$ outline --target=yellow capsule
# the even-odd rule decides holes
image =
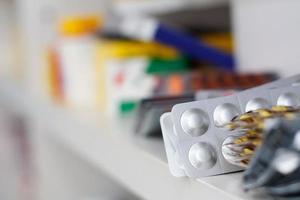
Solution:
[[[252,136],[252,135],[256,135],[260,133],[261,132],[256,131],[258,130],[252,129],[248,129],[250,130],[247,130],[246,134],[248,134]]]
[[[237,128],[236,126],[237,125],[233,123],[229,123],[225,125],[224,128],[226,128],[228,130],[233,130]]]
[[[246,148],[244,150],[243,148],[243,153],[246,155],[253,154],[254,151],[252,149]]]
[[[243,140],[240,138],[236,138],[238,139],[235,139],[233,143],[238,145],[239,144],[243,143]]]
[[[270,110],[266,109],[260,109],[256,111],[258,113],[259,117],[264,118],[268,118],[272,116],[272,112]]]
[[[262,141],[260,140],[255,140],[251,142],[256,146],[260,146]]]
[[[238,120],[252,120],[253,118],[254,117],[250,114],[248,113],[247,113],[240,115],[238,118]]]
[[[264,129],[264,124],[265,123],[261,122],[259,123],[258,123],[256,128],[259,129]]]
[[[248,138],[244,136],[243,136],[239,139],[243,142],[247,142],[248,140]]]
[[[240,153],[239,156],[241,157],[245,157],[247,155],[244,153]]]
[[[284,112],[289,110],[290,108],[291,107],[283,106],[273,106],[272,109],[272,111],[279,112]]]

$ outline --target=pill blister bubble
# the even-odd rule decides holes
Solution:
[[[212,168],[215,164],[217,160],[216,158],[216,154],[212,146],[208,144],[203,142],[200,142],[195,144],[190,148],[189,155],[189,160],[192,165],[193,166],[198,169],[203,169],[201,170]]]
[[[300,101],[299,97],[295,94],[291,93],[285,93],[281,95],[280,95],[277,101],[277,105],[284,106],[298,106],[300,105]]]
[[[269,108],[271,107],[270,103],[266,100],[262,98],[255,98],[249,101],[248,102],[246,105],[245,111],[247,112],[259,109],[265,108]]]
[[[199,136],[204,134],[208,129],[209,125],[209,121],[208,116],[203,110],[195,108],[193,108],[186,111],[185,111],[181,117],[181,125],[185,133],[186,133],[192,136]]]
[[[231,122],[231,120],[235,117],[240,114],[240,112],[238,108],[237,108],[233,105],[229,103],[224,103],[224,104],[217,106],[214,112],[213,116],[215,125],[218,127],[222,127]]]

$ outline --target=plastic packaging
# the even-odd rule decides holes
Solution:
[[[96,71],[95,55],[96,49],[95,42],[96,38],[92,35],[97,29],[99,25],[99,19],[94,16],[80,16],[76,17],[70,17],[63,20],[60,25],[60,38],[57,43],[56,48],[58,55],[58,60],[60,67],[62,76],[62,84],[64,100],[68,105],[79,107],[94,107],[97,103],[97,94]]]

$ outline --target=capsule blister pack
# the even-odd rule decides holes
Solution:
[[[283,79],[227,96],[208,99],[186,103],[178,104],[174,106],[171,112],[163,114],[160,119],[170,172],[177,177],[186,176],[196,178],[215,175],[242,170],[243,169],[228,162],[222,153],[222,145],[225,139],[233,135],[239,135],[237,131],[226,130],[225,126],[235,117],[246,112],[262,108],[270,108],[275,105],[296,106],[300,106],[300,74],[289,78]]]

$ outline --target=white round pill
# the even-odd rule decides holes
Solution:
[[[266,100],[262,98],[255,98],[251,100],[246,104],[246,106],[245,111],[247,112],[259,109],[266,108],[271,108],[271,104]]]
[[[224,104],[217,106],[214,112],[213,116],[215,125],[219,127],[221,127],[225,125],[230,122],[235,117],[240,114],[240,112],[238,108],[237,108],[233,105],[229,103],[224,103]]]
[[[198,169],[207,169],[212,168],[215,164],[217,159],[216,158],[216,154],[212,146],[206,143],[202,142],[195,144],[190,148],[189,155],[189,160],[193,167],[197,168]]]
[[[209,121],[208,116],[203,110],[197,108],[193,108],[184,112],[181,117],[181,125],[183,130],[188,134],[195,137],[204,134],[208,129],[209,125]]]
[[[285,93],[281,95],[280,95],[277,101],[277,105],[284,106],[299,106],[300,104],[300,100],[298,96],[296,94],[288,92],[289,93]]]

